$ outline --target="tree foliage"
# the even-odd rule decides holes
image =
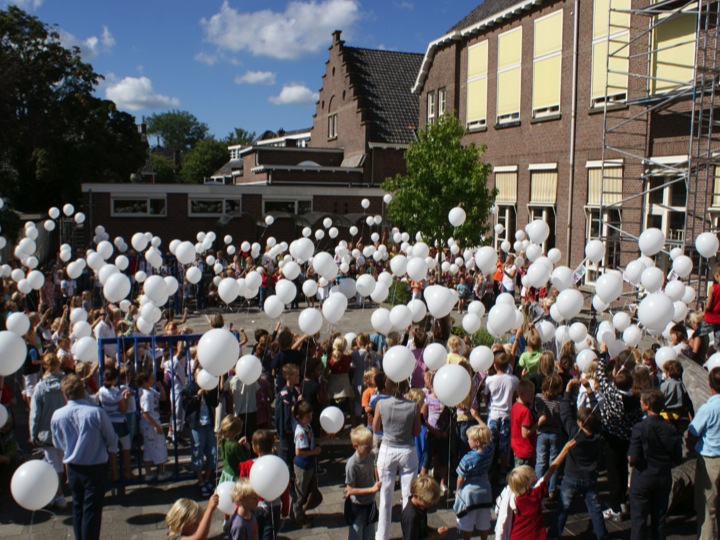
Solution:
[[[132,116],[117,110],[113,102],[97,98],[92,94],[100,78],[89,64],[83,62],[78,48],[68,49],[62,46],[58,32],[15,6],[0,11],[0,191],[20,210],[43,210],[60,202],[79,202],[81,182],[108,182],[127,181],[132,173],[139,169],[145,158],[145,148]]]
[[[248,145],[252,143],[256,138],[256,132],[250,132],[242,128],[234,128],[233,132],[229,133],[226,137],[224,141],[228,146],[235,145]]]
[[[383,184],[383,189],[393,194],[393,199],[388,205],[389,218],[398,226],[411,233],[421,232],[426,240],[441,246],[451,236],[463,246],[481,245],[481,237],[488,227],[487,221],[497,191],[487,189],[487,179],[492,167],[480,160],[486,148],[461,144],[465,130],[453,114],[445,114],[437,122],[418,132],[416,143],[412,143],[406,153],[407,174],[387,179]],[[455,229],[448,221],[449,210],[459,205],[465,210],[467,217],[463,225]]]
[[[204,178],[209,176],[229,160],[229,156],[226,142],[217,141],[213,138],[208,138],[200,141],[187,153],[183,161],[182,168],[180,174],[180,180],[184,183],[203,183]]]
[[[151,158],[152,166],[155,177],[155,182],[158,183],[164,184],[177,182],[177,176],[172,158],[156,153],[152,153]]]
[[[172,110],[167,112],[150,115],[146,120],[148,133],[159,135],[163,142],[163,146],[170,150],[176,151],[183,155],[189,151],[200,141],[207,137],[209,130],[207,125],[197,119],[194,115],[186,111]]]

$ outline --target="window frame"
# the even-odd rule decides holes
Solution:
[[[132,195],[125,194],[121,195],[111,195],[111,217],[126,218],[146,217],[153,218],[162,218],[167,217],[167,195]],[[144,212],[117,212],[115,203],[121,201],[134,201],[138,202],[145,201],[147,210]],[[161,213],[153,213],[148,210],[152,207],[152,200],[158,201],[162,201],[163,205],[163,209]]]
[[[497,56],[498,60],[497,64],[496,81],[496,125],[502,125],[512,123],[519,121],[520,117],[522,101],[522,25],[498,35]],[[517,111],[507,111],[500,115],[499,106],[499,96],[506,94],[501,90],[502,74],[509,74],[517,70],[518,79],[517,100]],[[519,55],[517,63],[500,66],[501,51],[501,39],[505,37],[520,32],[519,47]]]
[[[487,128],[488,106],[487,102],[488,78],[489,44],[489,40],[485,39],[468,47],[468,54],[467,67],[468,71],[466,91],[466,128],[470,131]],[[470,118],[471,89],[476,82],[484,85],[484,117]],[[485,69],[476,74],[470,75],[470,63],[471,49],[484,48],[484,60]]]
[[[435,99],[435,91],[431,91],[427,93],[426,102],[426,122],[429,126],[434,123],[436,118]]]
[[[278,211],[278,210],[267,210],[267,203],[293,203],[294,208],[293,215],[302,215],[313,211],[313,197],[295,197],[295,198],[279,196],[264,196],[262,201],[263,215]],[[302,214],[298,213],[300,205],[300,203],[309,203],[309,208],[304,212]]]
[[[533,80],[531,102],[532,118],[540,118],[560,114],[561,108],[562,80],[562,47],[564,15],[563,9],[559,9],[543,17],[536,19],[533,24]],[[559,64],[557,76],[557,103],[545,105],[540,107],[535,107],[536,91],[541,85],[536,72],[537,65],[544,62],[555,58],[559,59]],[[559,17],[560,21],[560,32],[557,49],[552,50],[537,54],[538,38],[543,36],[538,36],[538,23],[542,23],[553,17]]]
[[[188,196],[188,202],[187,215],[192,218],[201,217],[218,217],[224,215],[239,215],[242,211],[242,195],[235,197],[202,196]],[[219,213],[215,212],[193,212],[193,204],[201,201],[208,202],[221,202],[221,210]],[[239,202],[237,210],[233,210],[227,206],[231,201],[235,201]]]

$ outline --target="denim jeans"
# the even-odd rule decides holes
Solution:
[[[280,509],[280,505],[276,505],[268,506],[268,503],[263,503],[263,505],[258,507],[256,511],[256,516],[258,527],[257,540],[274,540],[280,527],[281,522]]]
[[[368,523],[369,512],[370,512],[372,505],[354,505],[355,517],[353,524],[349,527],[348,534],[348,540],[372,540],[375,536],[375,527],[373,523]]]
[[[596,479],[588,480],[576,478],[565,475],[561,484],[559,506],[556,523],[557,531],[556,533],[551,526],[550,533],[550,537],[558,537],[561,535],[568,517],[573,500],[576,495],[582,495],[584,499],[593,527],[597,540],[608,540],[608,533],[605,524],[602,509],[598,495],[598,489]]]
[[[191,464],[192,470],[196,472],[206,470],[214,471],[217,463],[217,451],[215,435],[213,429],[213,425],[209,425],[202,426],[199,425],[191,429],[192,445],[192,451]],[[203,468],[203,458],[204,457],[205,465]]]
[[[536,462],[535,471],[538,478],[542,478],[552,462],[559,455],[559,434],[551,433],[539,433],[537,438],[536,451]],[[548,486],[548,490],[552,493],[556,490],[557,472],[551,476]]]

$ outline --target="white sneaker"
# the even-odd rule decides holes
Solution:
[[[155,472],[151,472],[153,473],[147,474],[144,477],[145,482],[151,482],[157,479],[158,477],[157,473]]]
[[[173,476],[172,472],[168,471],[161,472],[163,473],[158,474],[157,479],[159,482],[163,482],[170,479]]]
[[[604,511],[603,512],[603,517],[614,522],[618,522],[622,520],[622,515],[620,512],[616,512],[611,509],[613,508],[609,508]]]
[[[60,495],[59,495],[54,498],[53,502],[54,506],[60,510],[65,510],[69,507],[64,496]]]

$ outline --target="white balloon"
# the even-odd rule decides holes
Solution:
[[[672,267],[674,272],[681,278],[686,278],[691,274],[693,267],[693,263],[689,256],[684,255],[680,255],[674,259]]]
[[[685,303],[685,304],[689,304],[693,302],[695,299],[697,294],[694,288],[693,287],[689,285],[685,287],[685,291],[681,299],[681,301]]]
[[[361,202],[361,205],[363,209],[368,209],[370,205],[370,203],[369,199],[365,198],[363,198]]]
[[[507,304],[497,304],[488,312],[488,325],[492,327],[498,334],[504,334],[514,327],[516,320],[515,308]]]
[[[585,254],[588,259],[591,263],[597,264],[601,261],[605,254],[605,246],[603,242],[599,240],[590,240],[586,246],[585,250]]]
[[[86,321],[81,320],[72,324],[71,336],[77,340],[86,337],[90,337],[92,334],[92,328],[90,324]]]
[[[412,316],[412,322],[417,323],[421,321],[426,317],[427,313],[427,308],[425,304],[422,300],[417,299],[411,300],[408,304],[408,308],[410,309]]]
[[[576,363],[579,369],[583,373],[587,373],[590,366],[590,363],[597,360],[597,356],[595,352],[590,349],[586,349],[578,352],[576,359]]]
[[[207,391],[214,390],[219,384],[219,377],[213,375],[203,369],[200,369],[196,377],[196,382],[200,388]]]
[[[409,379],[413,372],[415,365],[415,359],[413,353],[408,349],[401,345],[396,345],[387,350],[382,360],[383,368],[388,378],[394,382],[400,382]]]
[[[377,308],[371,316],[371,325],[375,331],[380,334],[385,335],[389,333],[392,329],[392,325],[390,321],[390,311],[384,308]]]
[[[147,320],[142,317],[138,317],[135,323],[138,330],[143,334],[147,335],[151,334],[154,328],[154,324]]]
[[[688,306],[681,301],[676,301],[673,303],[674,309],[673,321],[677,323],[683,323],[688,313]]]
[[[269,454],[260,457],[255,460],[251,468],[249,477],[252,488],[257,494],[267,501],[273,501],[279,498],[286,489],[289,483],[290,477],[288,468],[284,461],[276,455]]]
[[[699,234],[695,241],[695,246],[700,255],[706,258],[711,258],[715,256],[720,248],[720,241],[715,233],[706,232]]]
[[[134,250],[138,252],[141,252],[145,250],[149,242],[144,233],[139,232],[134,234],[131,238],[131,244]]]
[[[457,302],[458,296],[457,291],[438,285],[431,285],[424,290],[424,295],[428,310],[435,318],[441,318],[446,316],[450,313]]]
[[[20,336],[24,336],[28,332],[30,328],[30,321],[28,317],[25,313],[21,312],[14,312],[7,317],[6,322],[6,326],[7,330],[12,332]]]
[[[630,326],[632,322],[629,314],[625,312],[618,312],[613,316],[612,323],[614,327],[617,331],[622,332]]]
[[[59,478],[52,465],[46,461],[38,460],[30,460],[19,466],[12,476],[11,485],[11,492],[17,504],[27,510],[34,511],[39,510],[48,505],[56,496],[59,483]]]
[[[75,209],[73,205],[68,203],[63,206],[63,213],[68,217],[70,217],[75,211]]]
[[[412,319],[412,313],[406,305],[401,304],[393,307],[390,311],[390,321],[393,327],[398,330],[403,330],[410,326]]]
[[[464,400],[468,395],[471,389],[472,383],[471,376],[464,367],[457,364],[446,364],[439,369],[435,375],[433,381],[433,389],[439,400],[447,406],[452,407],[456,406]]]
[[[644,298],[641,302],[638,308],[638,319],[648,330],[661,331],[671,322],[674,314],[674,308],[672,300],[662,293],[653,293]]]
[[[540,337],[542,343],[548,343],[552,341],[555,335],[556,329],[554,325],[550,321],[546,320],[542,320],[535,324],[535,328]]]
[[[481,323],[480,319],[476,314],[468,313],[463,317],[462,322],[463,329],[469,334],[475,334],[480,328]]]
[[[346,311],[348,300],[342,293],[331,293],[329,297],[323,302],[322,311],[323,315],[330,324],[334,324],[340,321]]]
[[[298,325],[303,333],[310,335],[314,335],[321,330],[323,322],[323,318],[321,312],[314,308],[305,308],[300,314],[298,320]]]
[[[86,362],[98,362],[98,341],[93,337],[87,336],[79,339],[73,344],[72,352],[76,359]]]
[[[131,290],[132,285],[129,279],[125,274],[119,273],[114,273],[108,277],[103,287],[103,293],[105,298],[111,303],[117,303],[127,297]]]
[[[345,422],[344,414],[338,407],[332,406],[328,406],[321,412],[319,420],[322,428],[327,434],[335,434],[342,430]]]
[[[6,425],[9,418],[9,414],[7,409],[4,405],[0,404],[0,429],[2,429]]]
[[[656,267],[652,267],[644,270],[641,275],[641,283],[646,290],[651,293],[659,291],[663,284],[665,276],[662,270]]]
[[[134,277],[136,282],[139,283],[144,283],[147,278],[147,274],[144,271],[140,270],[135,273]]]
[[[276,295],[269,295],[265,300],[263,307],[265,314],[272,319],[279,318],[282,314],[285,308],[284,302]]]
[[[27,353],[27,346],[22,337],[10,331],[0,331],[0,375],[7,376],[11,375],[21,368],[25,360]]]
[[[571,325],[569,329],[569,336],[573,342],[578,343],[584,340],[587,336],[587,327],[583,323],[577,322]]]
[[[619,273],[613,272],[605,272],[596,280],[595,289],[596,294],[604,303],[609,304],[617,300],[621,296],[623,286],[622,277]]]
[[[472,367],[475,372],[487,372],[493,364],[494,359],[494,355],[489,347],[482,345],[474,348],[470,353],[469,360]]]
[[[218,295],[223,302],[229,305],[236,300],[240,293],[240,286],[237,280],[231,277],[227,277],[220,280],[218,287]]]
[[[69,318],[71,323],[75,323],[79,321],[87,321],[88,315],[85,309],[81,307],[78,307],[71,310]]]
[[[317,292],[318,286],[317,282],[311,279],[307,279],[309,280],[304,281],[302,288],[304,294],[308,297],[314,296]]]
[[[50,220],[46,220],[43,224],[44,229],[49,232],[53,231],[55,229],[56,225],[54,221]]]
[[[237,508],[232,498],[232,493],[235,485],[235,481],[225,481],[217,485],[216,492],[219,499],[218,506],[217,506],[220,511],[227,515],[231,515],[235,513]]]
[[[455,227],[459,227],[465,222],[466,218],[466,213],[464,209],[460,207],[455,207],[450,210],[448,215],[448,219],[451,224]]]
[[[157,305],[163,305],[167,300],[168,295],[167,290],[167,285],[162,277],[158,275],[152,275],[146,279],[143,285],[143,292]]]
[[[127,269],[129,265],[129,259],[124,255],[120,255],[115,258],[115,266],[121,271],[123,271]]]
[[[387,298],[389,294],[389,289],[387,285],[383,283],[377,282],[370,296],[372,300],[378,304],[384,302]]]
[[[219,377],[229,371],[235,364],[239,356],[240,348],[237,340],[233,334],[226,330],[214,328],[204,333],[197,345],[197,353],[198,359],[202,367],[211,374]]]
[[[558,311],[563,318],[569,320],[573,318],[579,314],[583,305],[583,300],[582,293],[576,289],[566,289],[559,293],[556,303],[553,305],[558,305]]]
[[[715,368],[720,366],[720,351],[710,356],[706,363],[702,366],[708,371],[711,372]]]
[[[428,345],[423,352],[423,360],[427,368],[433,371],[436,371],[446,363],[447,351],[442,344],[435,342]]]
[[[184,265],[192,263],[195,259],[197,254],[194,244],[188,241],[183,241],[178,244],[175,249],[175,255],[177,259],[180,264]]]
[[[241,382],[246,385],[252,385],[258,380],[262,373],[262,364],[258,357],[250,354],[241,357],[238,361],[235,368],[236,375]]]
[[[623,340],[627,346],[632,348],[638,345],[642,337],[642,333],[638,326],[633,324],[626,328],[622,335]]]
[[[164,280],[166,284],[168,296],[174,295],[177,291],[179,287],[179,284],[177,280],[174,276],[165,276]]]
[[[671,347],[665,346],[658,349],[655,354],[655,362],[657,366],[660,370],[664,370],[664,364],[669,360],[676,360],[678,355],[676,351]]]
[[[539,245],[546,241],[549,236],[550,230],[548,224],[541,220],[534,220],[524,228],[531,242]]]
[[[649,228],[642,232],[638,240],[638,245],[643,255],[648,256],[653,256],[661,251],[665,243],[665,235],[659,228]]]

